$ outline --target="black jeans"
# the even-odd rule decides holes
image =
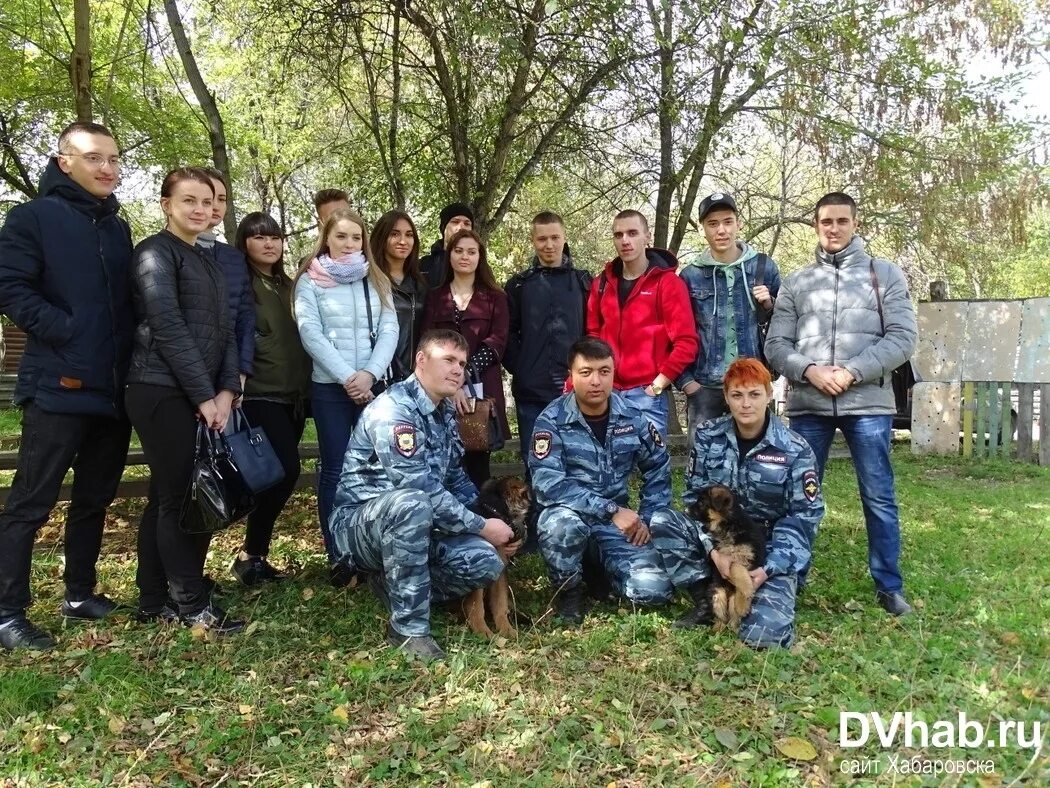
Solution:
[[[182,505],[190,480],[194,459],[197,429],[196,409],[179,388],[137,383],[126,386],[126,409],[141,442],[150,470],[150,502],[139,524],[137,585],[140,591],[140,607],[146,609],[162,606],[169,594],[183,614],[195,614],[210,603],[203,584],[203,571],[210,539],[210,534],[190,534],[183,532],[179,524]]]
[[[130,435],[130,425],[127,420],[96,416],[45,412],[30,401],[25,405],[17,467],[8,499],[0,518],[0,617],[22,614],[30,604],[30,575],[33,545],[36,533],[47,520],[59,496],[64,476],[72,467],[74,476],[71,500],[66,520],[64,542],[66,599],[82,600],[93,593],[97,581],[96,564],[100,553],[106,508],[113,500],[124,468]]]
[[[262,427],[275,451],[285,471],[284,481],[256,496],[257,508],[248,516],[243,551],[252,556],[267,556],[276,520],[291,495],[300,474],[300,457],[298,448],[305,426],[305,416],[292,405],[262,400],[246,400],[242,406],[245,415],[253,427]]]

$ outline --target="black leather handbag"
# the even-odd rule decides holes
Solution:
[[[248,516],[255,507],[255,499],[244,483],[231,459],[224,435],[198,424],[196,456],[180,516],[180,527],[187,533],[215,533]]]
[[[245,485],[251,493],[258,494],[280,483],[285,478],[285,471],[263,428],[251,426],[241,408],[236,408],[231,415],[233,431],[225,435],[226,443],[232,461]]]

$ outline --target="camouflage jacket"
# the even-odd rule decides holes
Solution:
[[[687,508],[696,501],[700,490],[715,483],[728,486],[740,497],[742,507],[754,519],[766,523],[769,537],[765,570],[769,576],[799,572],[809,561],[812,544],[825,510],[813,451],[803,438],[786,427],[776,415],[770,415],[767,432],[741,463],[733,418],[725,416],[698,425],[690,458],[683,501]]]
[[[355,508],[384,493],[399,489],[416,489],[430,496],[434,510],[434,528],[447,533],[479,533],[485,520],[465,507],[477,498],[477,490],[462,468],[461,462],[464,451],[459,435],[453,406],[446,400],[435,406],[414,375],[393,385],[366,408],[350,438],[335,498],[335,506]]]
[[[628,478],[636,466],[642,475],[640,517],[647,523],[655,510],[669,505],[671,499],[670,458],[662,437],[642,413],[614,390],[609,401],[609,420],[604,447],[597,441],[579,408],[572,392],[561,396],[546,407],[535,422],[531,450],[527,458],[531,474],[535,500],[540,507],[565,506],[591,519],[608,521],[611,517],[607,509],[611,501],[623,507],[628,503]]]

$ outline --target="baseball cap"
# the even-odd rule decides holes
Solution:
[[[701,202],[699,209],[699,220],[703,221],[709,213],[719,208],[732,210],[735,214],[739,212],[735,201],[729,193],[717,192],[709,195]]]

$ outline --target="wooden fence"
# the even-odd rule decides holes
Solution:
[[[1050,384],[1036,384],[1001,382],[963,382],[961,389],[962,433],[962,456],[978,458],[991,457],[1013,458],[1030,462],[1036,460],[1042,465],[1050,465],[1050,409],[1046,406],[1050,398]],[[1033,432],[1038,420],[1040,437],[1038,455],[1034,451]],[[1039,391],[1039,411],[1037,419],[1035,409],[1035,394]]]

